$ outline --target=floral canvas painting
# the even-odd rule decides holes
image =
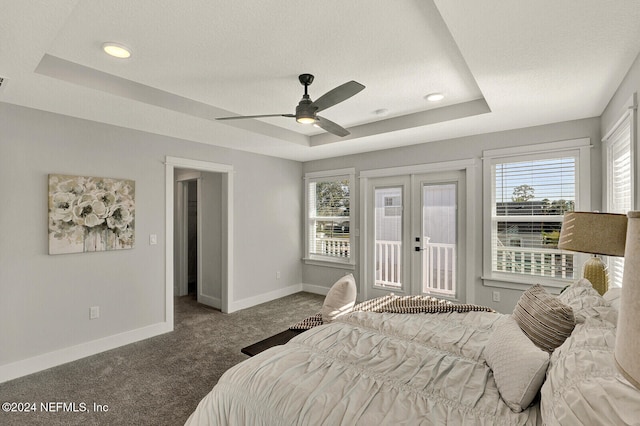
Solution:
[[[135,237],[135,182],[131,180],[51,174],[49,178],[49,254],[56,254],[101,251],[133,248]]]

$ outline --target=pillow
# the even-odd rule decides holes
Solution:
[[[620,310],[620,306],[621,302],[620,298],[622,289],[619,287],[610,288],[603,296],[603,297],[610,305],[612,307],[618,311]]]
[[[521,412],[530,405],[543,384],[549,362],[549,353],[537,347],[533,343],[523,332],[513,318],[509,316],[494,331],[489,339],[485,348],[485,358],[487,363],[492,370],[497,387],[501,397],[513,412]]]
[[[355,279],[351,273],[341,278],[333,284],[325,298],[321,312],[323,322],[328,324],[340,316],[351,311],[355,303],[357,291]]]
[[[609,306],[603,297],[592,286],[589,280],[583,278],[569,285],[558,297],[560,301],[570,306],[573,311],[576,323],[583,323],[588,318],[598,316],[598,310],[593,308]]]
[[[575,325],[575,320],[572,308],[556,297],[547,293],[541,285],[537,284],[527,290],[520,298],[513,312],[513,317],[522,330],[537,347],[550,352],[563,343],[565,339],[569,337]]]

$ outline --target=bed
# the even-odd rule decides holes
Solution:
[[[274,347],[233,367],[224,374],[210,393],[205,396],[187,421],[186,425],[346,425],[395,424],[418,425],[468,424],[487,425],[585,424],[633,424],[640,419],[640,392],[619,375],[614,366],[613,353],[617,315],[616,308],[592,289],[589,283],[581,279],[556,299],[561,305],[570,307],[575,325],[552,353],[530,345],[531,341],[517,326],[514,316],[488,312],[456,312],[409,314],[354,311],[341,316],[332,322],[306,331],[284,345]]]

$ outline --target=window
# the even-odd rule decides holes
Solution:
[[[606,166],[605,177],[605,188],[607,212],[624,214],[633,209],[633,178],[631,147],[631,113],[626,113],[608,135],[604,138],[605,146],[605,162]],[[624,262],[624,257],[609,257],[608,262],[609,284],[613,287],[621,287]]]
[[[402,212],[402,207],[401,203],[402,199],[401,195],[393,195],[389,196],[384,196],[384,211],[383,213],[385,217],[394,217],[401,216]]]
[[[564,213],[575,210],[578,205],[588,205],[588,192],[580,191],[578,182],[588,189],[589,176],[582,169],[588,169],[589,153],[588,140],[562,142],[519,148],[485,151],[485,195],[485,210],[488,220],[485,226],[485,277],[520,282],[541,281],[542,277],[549,281],[574,279],[577,268],[577,257],[575,253],[559,250],[557,246]]]
[[[352,250],[353,244],[351,230],[352,217],[351,204],[352,188],[355,172],[352,168],[327,172],[311,173],[305,175],[307,208],[306,239],[306,260],[312,260],[352,264]]]

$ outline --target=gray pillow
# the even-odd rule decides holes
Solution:
[[[561,301],[556,297],[546,292],[542,285],[536,284],[527,290],[520,298],[513,312],[513,317],[524,333],[535,345],[544,350],[551,352],[565,341],[571,334],[575,326],[575,320],[572,308]]]
[[[485,360],[492,370],[497,387],[501,397],[513,412],[520,412],[530,405],[543,384],[549,362],[549,353],[535,346],[531,340],[526,336],[512,317],[507,317],[505,321],[496,328],[488,341],[485,351]]]

